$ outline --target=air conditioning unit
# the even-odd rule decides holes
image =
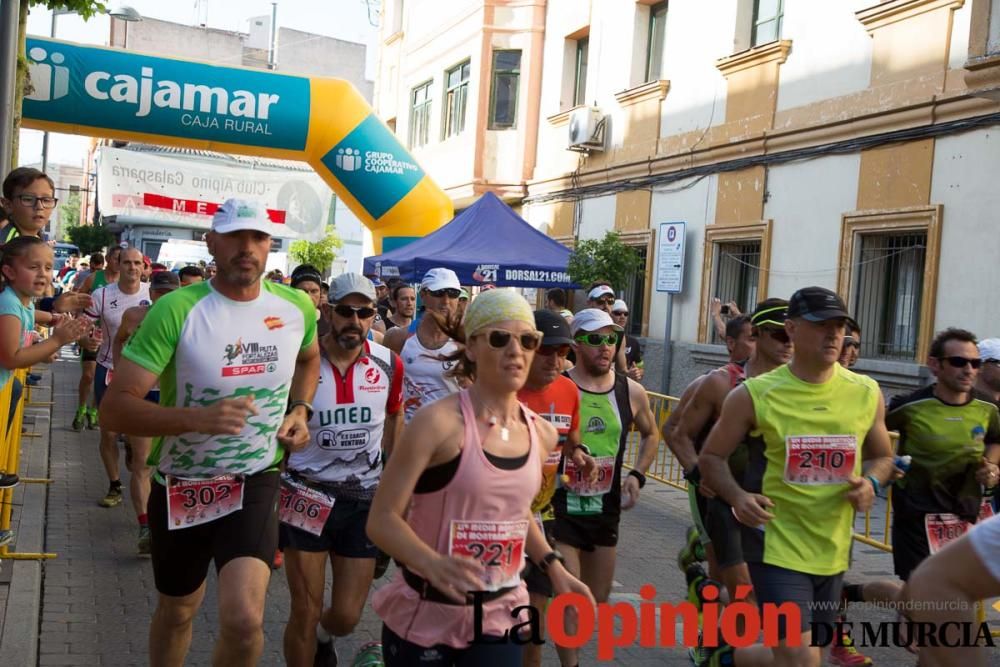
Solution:
[[[580,107],[572,111],[569,122],[569,135],[568,150],[582,152],[603,151],[605,140],[604,134],[606,120],[598,107]]]

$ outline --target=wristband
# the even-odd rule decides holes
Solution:
[[[700,484],[700,472],[699,468],[697,464],[689,471],[685,471],[683,474],[684,478],[689,482],[696,485]]]
[[[865,478],[870,481],[873,487],[875,494],[879,495],[881,488],[881,486],[877,479],[872,475],[869,475]]]
[[[628,475],[636,478],[638,482],[640,489],[644,487],[646,483],[646,476],[642,473],[635,469],[629,471]]]
[[[553,561],[557,560],[565,566],[565,560],[562,554],[557,550],[552,550],[544,556],[538,564],[538,566],[542,573],[547,573]]]
[[[314,412],[312,406],[309,402],[302,400],[294,400],[289,402],[288,407],[285,414],[288,415],[296,407],[301,406],[305,408],[307,416],[307,421],[311,420]]]
[[[575,449],[577,449],[581,450],[587,455],[591,455],[591,451],[589,449],[585,444],[581,443],[580,443],[578,444],[577,444]]]

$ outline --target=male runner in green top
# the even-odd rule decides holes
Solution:
[[[697,665],[785,665],[799,667],[820,667],[822,650],[811,645],[810,622],[832,622],[836,616],[843,574],[847,570],[855,512],[870,509],[878,487],[887,483],[893,472],[890,442],[884,422],[884,401],[875,381],[847,370],[838,363],[848,319],[847,308],[835,293],[817,286],[799,289],[790,299],[785,329],[795,348],[790,363],[751,379],[727,395],[720,417],[706,442],[698,462],[706,484],[731,506],[742,527],[743,548],[760,605],[791,602],[801,609],[800,628],[784,627],[784,616],[779,620],[779,647],[756,646],[735,650],[726,645],[699,655]],[[752,451],[743,485],[733,478],[726,460],[752,434],[763,445]],[[800,645],[792,647],[785,641],[790,633],[800,633]]]

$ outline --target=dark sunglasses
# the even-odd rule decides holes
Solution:
[[[616,299],[612,297],[607,297],[609,298],[597,299],[596,298],[595,302],[602,305],[613,305]]]
[[[515,336],[512,332],[499,329],[488,330],[487,337],[487,341],[490,347],[494,349],[503,349],[507,347]],[[522,349],[530,351],[534,350],[540,346],[542,335],[538,332],[521,333],[517,338]]]
[[[344,304],[333,305],[333,311],[339,316],[346,319],[351,319],[355,314],[361,320],[369,319],[376,314],[376,310],[372,307],[358,306],[351,306]]]
[[[760,332],[769,336],[780,343],[787,343],[791,341],[786,331],[782,329],[770,328],[761,328]]]
[[[982,359],[971,359],[959,356],[951,356],[949,357],[939,357],[939,360],[946,361],[953,367],[958,368],[963,368],[967,365],[971,366],[974,369],[979,369],[982,363]]]
[[[557,355],[561,357],[567,356],[570,350],[570,346],[565,344],[561,345],[542,345],[538,348],[537,353],[542,356],[548,356]]]
[[[847,349],[852,347],[858,349],[860,348],[860,342],[851,337],[845,337],[843,345],[844,349]]]
[[[579,335],[575,337],[576,341],[592,347],[598,347],[604,345],[613,346],[617,345],[619,337],[617,333],[603,334],[593,333],[589,333],[584,335]]]
[[[449,298],[455,299],[459,298],[461,293],[459,289],[451,288],[441,289],[428,292],[433,296],[437,298],[441,298],[446,296]]]

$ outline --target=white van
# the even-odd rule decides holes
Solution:
[[[176,271],[185,266],[211,263],[213,259],[207,248],[206,243],[202,241],[169,239],[160,246],[158,255],[155,261],[164,265],[170,270]],[[271,252],[268,256],[265,271],[280,269],[283,273],[287,273],[287,252]]]

